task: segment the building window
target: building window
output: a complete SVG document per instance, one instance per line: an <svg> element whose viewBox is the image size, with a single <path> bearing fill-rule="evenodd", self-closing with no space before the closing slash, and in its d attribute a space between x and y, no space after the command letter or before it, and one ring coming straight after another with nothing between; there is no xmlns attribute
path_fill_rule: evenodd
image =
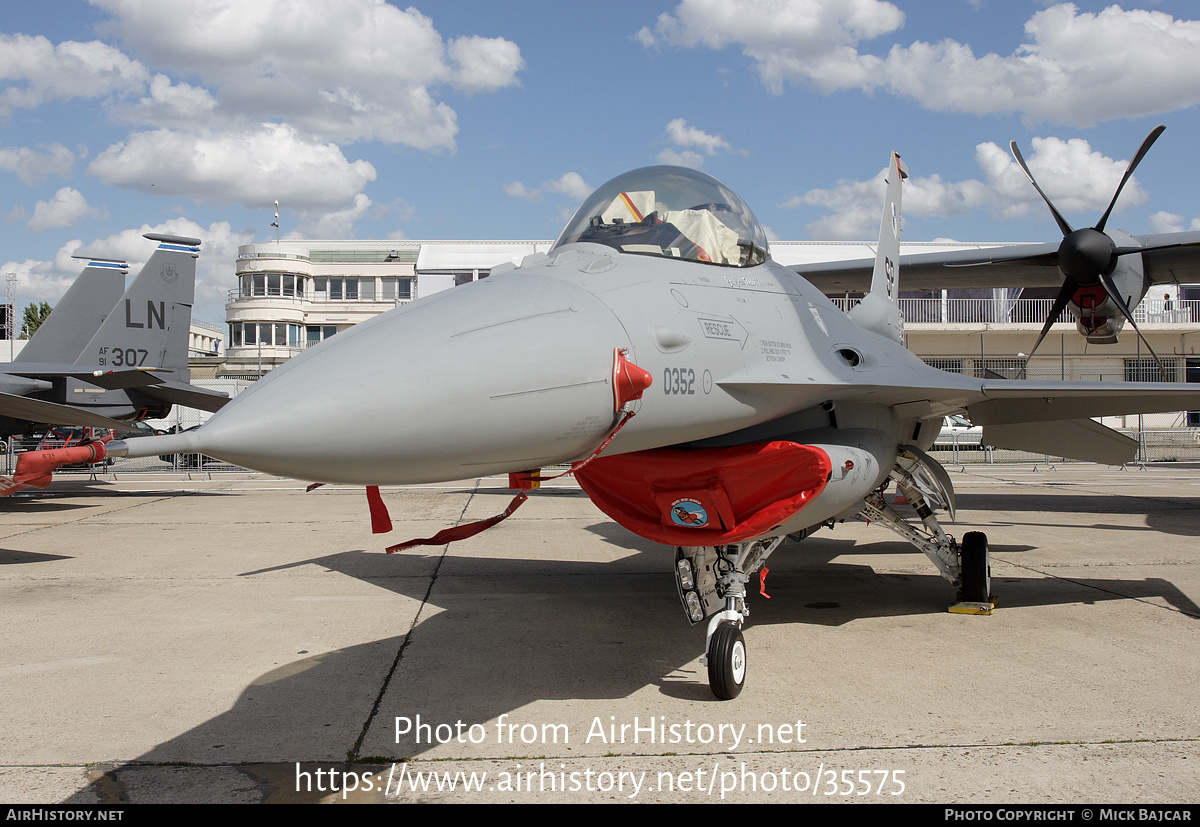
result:
<svg viewBox="0 0 1200 827"><path fill-rule="evenodd" d="M975 376L979 378L1024 379L1026 375L1026 358L1016 357L1018 358L987 358L983 360L977 359L973 360L975 367Z"/></svg>
<svg viewBox="0 0 1200 827"><path fill-rule="evenodd" d="M959 374L963 374L963 360L960 358L927 358L923 360L927 365L943 371Z"/></svg>
<svg viewBox="0 0 1200 827"><path fill-rule="evenodd" d="M1185 381L1192 383L1200 383L1200 359L1192 359L1190 358L1186 360L1185 371ZM1200 427L1200 411L1189 411L1187 414L1187 424L1191 427Z"/></svg>
<svg viewBox="0 0 1200 827"><path fill-rule="evenodd" d="M1177 381L1177 368L1176 361L1172 359L1163 360L1163 370L1160 371L1158 363L1152 358L1145 357L1141 358L1128 358L1124 360L1125 382L1158 382L1162 381L1173 382Z"/></svg>
<svg viewBox="0 0 1200 827"><path fill-rule="evenodd" d="M265 275L261 274L251 274L242 277L242 294L246 296L264 296L266 292L265 281Z"/></svg>
<svg viewBox="0 0 1200 827"><path fill-rule="evenodd" d="M411 291L412 279L408 278L388 277L381 278L381 285L380 301L391 302L411 299Z"/></svg>
<svg viewBox="0 0 1200 827"><path fill-rule="evenodd" d="M338 331L337 325L307 325L305 331L307 345L311 346L323 340L335 336Z"/></svg>

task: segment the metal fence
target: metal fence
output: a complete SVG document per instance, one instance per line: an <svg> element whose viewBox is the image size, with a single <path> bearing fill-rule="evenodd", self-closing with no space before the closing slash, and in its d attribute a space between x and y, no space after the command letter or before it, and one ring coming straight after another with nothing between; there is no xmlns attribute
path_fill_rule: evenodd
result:
<svg viewBox="0 0 1200 827"><path fill-rule="evenodd" d="M55 475L109 477L129 473L170 473L203 474L214 472L235 472L248 473L246 469L197 454L175 454L128 459L130 458L107 459L103 462L89 465L69 466L55 471ZM4 475L11 476L15 470L19 452L16 439L0 442L3 453L1 464Z"/></svg>
<svg viewBox="0 0 1200 827"><path fill-rule="evenodd" d="M1042 324L1053 306L1053 298L1024 298L1010 299L1001 297L985 298L902 298L898 301L905 324L924 323L948 324L963 323L985 323L994 324L1017 323ZM1168 299L1146 297L1133 310L1137 324L1188 324L1200 322L1200 301L1192 300L1173 301ZM843 310L848 310L859 302L857 298L836 297L831 300ZM1068 307L1062 314L1059 321L1073 323L1076 319Z"/></svg>
<svg viewBox="0 0 1200 827"><path fill-rule="evenodd" d="M957 465L1002 463L1075 462L1064 457L999 448L980 444L978 436L963 438L956 434L941 440L930 453L935 458L944 463ZM1165 429L1157 430L1115 429L1138 442L1137 462L1167 462L1200 461L1200 429Z"/></svg>

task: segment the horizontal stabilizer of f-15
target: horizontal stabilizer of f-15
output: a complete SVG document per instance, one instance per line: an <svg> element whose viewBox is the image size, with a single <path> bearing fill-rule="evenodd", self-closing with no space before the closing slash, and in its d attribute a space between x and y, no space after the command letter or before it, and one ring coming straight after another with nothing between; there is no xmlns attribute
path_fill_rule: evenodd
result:
<svg viewBox="0 0 1200 827"><path fill-rule="evenodd" d="M116 420L84 409L12 394L0 393L0 403L6 416L27 420L31 422L51 422L56 424L80 427L111 428L128 429L129 423Z"/></svg>
<svg viewBox="0 0 1200 827"><path fill-rule="evenodd" d="M166 380L157 374L158 368L146 367L117 370L88 370L71 367L57 368L39 365L27 369L14 362L17 367L8 371L9 375L43 380L62 379L76 379L106 390L116 390L141 387L160 383Z"/></svg>

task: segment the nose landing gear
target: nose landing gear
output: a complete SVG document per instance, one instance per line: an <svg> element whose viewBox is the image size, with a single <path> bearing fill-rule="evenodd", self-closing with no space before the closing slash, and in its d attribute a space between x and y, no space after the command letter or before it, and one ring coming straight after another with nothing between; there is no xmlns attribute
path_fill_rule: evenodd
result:
<svg viewBox="0 0 1200 827"><path fill-rule="evenodd" d="M748 542L721 546L677 547L675 571L680 598L689 621L694 625L708 619L705 655L701 662L707 666L710 686L714 695L723 701L738 697L744 685L747 672L747 650L741 627L749 614L745 599L748 579L783 541L783 536Z"/></svg>

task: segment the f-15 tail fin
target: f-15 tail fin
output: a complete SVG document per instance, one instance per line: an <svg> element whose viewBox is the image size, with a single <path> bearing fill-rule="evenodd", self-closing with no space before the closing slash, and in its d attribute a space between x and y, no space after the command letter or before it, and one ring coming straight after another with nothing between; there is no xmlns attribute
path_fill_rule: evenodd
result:
<svg viewBox="0 0 1200 827"><path fill-rule="evenodd" d="M90 261L13 362L73 364L80 357L88 343L114 309L123 294L128 265L121 261L95 259Z"/></svg>
<svg viewBox="0 0 1200 827"><path fill-rule="evenodd" d="M76 365L99 365L119 371L137 368L157 368L171 371L172 380L188 382L187 348L195 284L196 262L201 241L193 238L147 233L147 238L161 243L82 351L71 358Z"/></svg>
<svg viewBox="0 0 1200 827"><path fill-rule="evenodd" d="M899 288L898 282L899 245L901 230L901 181L909 175L899 155L893 152L887 179L887 190L881 223L876 256L869 293L849 313L852 320L861 327L901 343L903 336L903 322L898 303Z"/></svg>

